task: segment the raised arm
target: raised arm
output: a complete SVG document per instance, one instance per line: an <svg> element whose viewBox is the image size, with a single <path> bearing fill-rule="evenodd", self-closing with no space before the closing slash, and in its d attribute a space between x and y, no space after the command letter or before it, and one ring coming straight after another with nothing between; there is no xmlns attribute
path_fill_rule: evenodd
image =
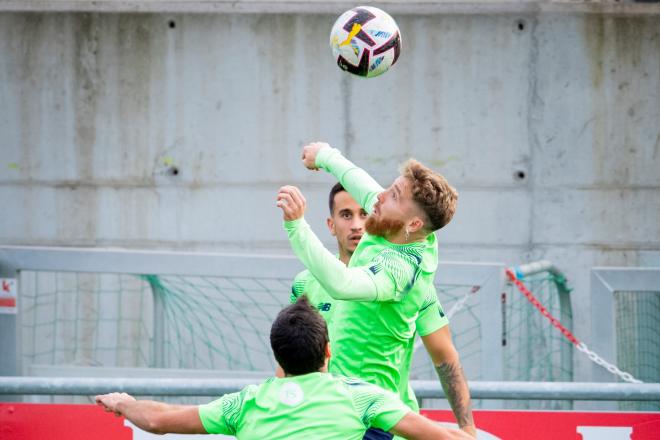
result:
<svg viewBox="0 0 660 440"><path fill-rule="evenodd" d="M306 167L310 169L323 169L332 174L337 178L342 185L353 197L366 212L371 213L374 205L376 203L378 194L384 190L368 173L351 162L347 159L336 149L330 147L327 143L317 142L313 142L303 147L303 162Z"/></svg>
<svg viewBox="0 0 660 440"><path fill-rule="evenodd" d="M458 353L452 341L449 326L445 326L430 334L421 338L432 360L444 391L458 424L462 430L476 437L476 430L473 419L469 389L460 361Z"/></svg>
<svg viewBox="0 0 660 440"><path fill-rule="evenodd" d="M377 268L371 266L363 267L347 267L323 246L321 242L311 229L303 217L306 203L304 198L298 189L292 186L281 187L277 197L277 205L283 210L286 230L293 251L331 297L341 300L372 301L386 301L397 300L407 287L414 274L415 270L412 264L402 265L402 269L393 274L387 270L380 270L380 266L386 266L388 262L373 261Z"/></svg>
<svg viewBox="0 0 660 440"><path fill-rule="evenodd" d="M97 404L104 407L106 411L114 413L118 416L123 416L141 429L156 434L174 433L183 434L206 434L207 432L201 422L197 406L172 405L160 402L145 400L138 400L125 393L112 393L103 395L99 395L95 397Z"/></svg>

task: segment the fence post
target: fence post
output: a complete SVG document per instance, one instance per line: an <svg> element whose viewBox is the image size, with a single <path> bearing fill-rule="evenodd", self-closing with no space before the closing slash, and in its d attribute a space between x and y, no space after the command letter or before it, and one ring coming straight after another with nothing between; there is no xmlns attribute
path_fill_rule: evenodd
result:
<svg viewBox="0 0 660 440"><path fill-rule="evenodd" d="M6 314L0 313L0 376L17 376L21 374L21 361L18 349L20 346L20 325L18 313L10 313ZM0 278L8 278L16 280L16 288L18 291L18 278L19 272L12 267L0 258ZM0 401L20 401L19 396L0 396ZM16 311L20 305L20 296L17 292L16 305Z"/></svg>

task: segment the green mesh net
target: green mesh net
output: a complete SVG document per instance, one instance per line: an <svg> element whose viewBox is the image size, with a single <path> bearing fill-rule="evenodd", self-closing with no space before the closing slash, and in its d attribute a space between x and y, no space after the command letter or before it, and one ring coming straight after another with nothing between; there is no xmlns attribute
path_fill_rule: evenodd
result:
<svg viewBox="0 0 660 440"><path fill-rule="evenodd" d="M660 322L658 318L660 314L660 292L649 291L621 292L614 292L617 347L617 366L622 370L630 373L636 378L644 382L653 383L660 383ZM618 407L622 410L635 411L660 411L660 402L620 402Z"/></svg>
<svg viewBox="0 0 660 440"><path fill-rule="evenodd" d="M275 367L268 340L270 326L276 314L288 302L291 279L285 278L258 278L170 276L23 271L20 280L22 352L23 365L55 365L212 370L220 377L231 371L234 378L244 372L273 372ZM571 381L572 348L563 341L561 335L512 287L502 297L506 305L503 315L504 372L506 380ZM438 284L438 295L446 313L453 314L450 319L453 338L469 380L482 380L481 344L483 329L479 318L480 286ZM558 279L546 275L526 278L526 283L551 312L570 328L570 309L567 293ZM411 378L436 380L435 370L421 345L412 361ZM566 402L511 402L512 407L567 408Z"/></svg>
<svg viewBox="0 0 660 440"><path fill-rule="evenodd" d="M290 279L252 279L209 277L139 276L113 274L23 272L21 278L21 294L23 353L24 365L38 364L117 367L154 367L161 368L266 371L274 371L274 366L268 340L268 334L272 320L288 299Z"/></svg>
<svg viewBox="0 0 660 440"><path fill-rule="evenodd" d="M504 359L503 364L504 381L539 381L543 382L564 381L573 381L572 359L574 347L526 298L513 284L507 284L507 290L502 295L503 307L503 332L502 339ZM546 308L555 317L568 329L572 329L572 317L568 290L563 277L558 277L547 272L543 272L523 278L527 287ZM570 401L527 401L506 401L505 406L512 409L571 409L572 405Z"/></svg>

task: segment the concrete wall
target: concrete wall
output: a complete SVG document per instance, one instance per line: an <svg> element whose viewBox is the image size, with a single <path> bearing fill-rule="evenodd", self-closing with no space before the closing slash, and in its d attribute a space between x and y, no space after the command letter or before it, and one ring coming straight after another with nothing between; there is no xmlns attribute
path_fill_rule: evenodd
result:
<svg viewBox="0 0 660 440"><path fill-rule="evenodd" d="M0 240L1 244L103 246L282 253L289 252L274 197L279 185L299 184L309 200L309 220L328 244L333 242L322 226L326 211L326 193L333 181L326 175L305 171L300 164L300 146L307 140L327 140L386 185L395 177L398 164L411 155L443 172L462 194L456 219L439 233L442 259L518 263L543 258L552 260L567 276L572 287L576 335L590 341L589 268L596 265L635 265L658 260L660 236L660 15L630 17L558 14L520 15L437 15L397 17L405 43L400 62L384 76L368 80L349 77L334 65L327 42L334 15L282 15L1 13L0 18L0 194ZM576 355L577 380L589 380L588 362Z"/></svg>

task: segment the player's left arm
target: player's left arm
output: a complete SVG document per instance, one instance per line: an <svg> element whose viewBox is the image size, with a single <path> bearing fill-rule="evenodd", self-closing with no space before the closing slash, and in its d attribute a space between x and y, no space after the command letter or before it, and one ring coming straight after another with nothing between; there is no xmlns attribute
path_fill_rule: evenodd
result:
<svg viewBox="0 0 660 440"><path fill-rule="evenodd" d="M460 428L476 438L476 430L473 419L469 389L460 361L459 355L452 341L449 325L446 325L433 332L421 337L424 344L433 362L445 394Z"/></svg>
<svg viewBox="0 0 660 440"><path fill-rule="evenodd" d="M412 411L400 400L399 396L375 386L370 387L373 401L362 392L361 405L367 404L367 409L363 418L371 427L375 427L410 440L451 440L470 439L470 436L463 431L443 427Z"/></svg>
<svg viewBox="0 0 660 440"><path fill-rule="evenodd" d="M156 434L174 433L183 434L206 434L207 432L201 422L197 406L172 405L161 402L145 400L138 400L126 393L111 393L94 397L98 405L104 407L107 412L112 412L119 416L123 416L141 429Z"/></svg>

